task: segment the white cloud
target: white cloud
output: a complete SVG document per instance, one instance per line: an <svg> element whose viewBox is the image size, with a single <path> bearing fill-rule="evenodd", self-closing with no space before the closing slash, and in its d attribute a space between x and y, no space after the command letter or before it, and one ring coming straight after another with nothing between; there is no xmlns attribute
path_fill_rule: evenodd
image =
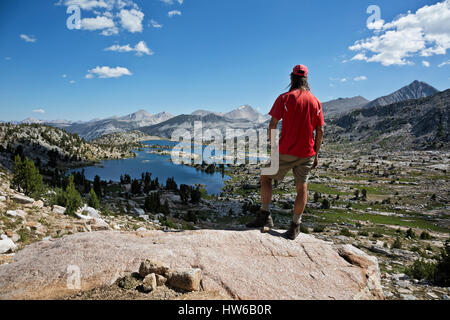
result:
<svg viewBox="0 0 450 320"><path fill-rule="evenodd" d="M64 74L63 73L62 78L67 78L67 76L68 75Z"/></svg>
<svg viewBox="0 0 450 320"><path fill-rule="evenodd" d="M341 83L347 82L348 79L346 78L336 78L330 77L329 80L332 81L343 82Z"/></svg>
<svg viewBox="0 0 450 320"><path fill-rule="evenodd" d="M102 0L67 0L63 1L61 0L56 4L59 5L65 4L63 5L68 6L74 5L79 7L83 10L89 11L98 8L109 8L111 5L111 1L104 2L106 1Z"/></svg>
<svg viewBox="0 0 450 320"><path fill-rule="evenodd" d="M349 47L350 50L359 52L350 60L373 62L378 62L385 66L398 65L410 65L414 64L408 58L418 55L423 56L428 56L440 54L445 54L450 47L450 0L446 0L429 6L425 6L419 9L414 13L409 12L389 23L382 24L378 21L376 26L372 25L375 35L369 38L357 41L353 45Z"/></svg>
<svg viewBox="0 0 450 320"><path fill-rule="evenodd" d="M81 28L85 30L89 30L91 31L96 30L100 30L114 28L115 26L114 21L111 19L104 16L98 16L95 18L85 18L81 20Z"/></svg>
<svg viewBox="0 0 450 320"><path fill-rule="evenodd" d="M132 47L128 44L123 46L117 45L118 44L112 46L105 49L105 51L126 52L136 52L137 57L138 56L149 55L154 55L153 51L148 48L146 43L144 42L146 41L140 41L140 42L133 47Z"/></svg>
<svg viewBox="0 0 450 320"><path fill-rule="evenodd" d="M61 5L68 6L75 5L79 7L83 10L83 16L86 11L95 15L92 17L86 17L82 19L82 29L91 31L102 30L101 34L105 36L117 35L122 29L120 26L132 33L137 32L141 32L143 29L142 22L144 14L133 0L60 0L56 5Z"/></svg>
<svg viewBox="0 0 450 320"><path fill-rule="evenodd" d="M122 26L130 32L133 33L138 32L142 32L143 28L143 24L142 23L144 17L144 13L136 9L128 10L122 9L119 14L121 21Z"/></svg>
<svg viewBox="0 0 450 320"><path fill-rule="evenodd" d="M96 74L99 78L119 78L126 75L131 76L132 74L127 68L121 67L112 68L107 66L97 66L96 68L89 70L88 69L88 74L86 76L87 79L91 79L95 77Z"/></svg>
<svg viewBox="0 0 450 320"><path fill-rule="evenodd" d="M77 82L75 80L71 80L70 83L71 84L75 84Z"/></svg>
<svg viewBox="0 0 450 320"><path fill-rule="evenodd" d="M162 2L169 5L173 5L176 1L179 5L182 5L184 2L184 0L159 0Z"/></svg>
<svg viewBox="0 0 450 320"><path fill-rule="evenodd" d="M378 30L382 29L383 25L384 25L385 21L381 19L377 20L375 20L375 21L368 24L367 27L368 29L373 30Z"/></svg>
<svg viewBox="0 0 450 320"><path fill-rule="evenodd" d="M429 66L430 68L430 63L429 62L424 60L423 62L422 60L422 65L428 68Z"/></svg>
<svg viewBox="0 0 450 320"><path fill-rule="evenodd" d="M157 20L152 19L150 21L151 26L155 28L161 28L164 26L156 21Z"/></svg>
<svg viewBox="0 0 450 320"><path fill-rule="evenodd" d="M366 76L357 76L359 77L355 77L354 80L355 81L364 81L368 79Z"/></svg>
<svg viewBox="0 0 450 320"><path fill-rule="evenodd" d="M44 109L36 109L31 111L34 113L46 114L44 113L46 113Z"/></svg>
<svg viewBox="0 0 450 320"><path fill-rule="evenodd" d="M178 10L173 10L169 12L168 11L168 16L171 18L174 16L178 15L179 16L183 15L182 14L182 12Z"/></svg>
<svg viewBox="0 0 450 320"><path fill-rule="evenodd" d="M10 57L5 57L5 60L9 61L13 59Z"/></svg>
<svg viewBox="0 0 450 320"><path fill-rule="evenodd" d="M20 38L27 42L34 43L38 40L33 36L30 36L23 34L22 35L21 33Z"/></svg>
<svg viewBox="0 0 450 320"><path fill-rule="evenodd" d="M440 66L440 68L445 66L446 65L450 65L450 60L446 61L445 61L438 65L439 68Z"/></svg>

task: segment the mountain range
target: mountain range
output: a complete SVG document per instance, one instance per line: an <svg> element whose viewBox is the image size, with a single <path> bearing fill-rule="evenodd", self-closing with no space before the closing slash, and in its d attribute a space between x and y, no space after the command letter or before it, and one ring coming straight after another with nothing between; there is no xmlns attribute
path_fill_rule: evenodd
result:
<svg viewBox="0 0 450 320"><path fill-rule="evenodd" d="M351 142L366 142L377 143L384 148L400 150L411 149L415 150L444 149L450 148L450 89L428 97L397 102L392 104L361 108L330 121L327 130L331 139L335 141L345 139Z"/></svg>
<svg viewBox="0 0 450 320"><path fill-rule="evenodd" d="M368 108L378 106L383 106L403 101L431 96L439 92L440 91L424 82L416 81L388 95L370 101L360 96L349 98L341 98L324 103L323 104L324 115L328 118L335 118L335 117L359 108Z"/></svg>
<svg viewBox="0 0 450 320"><path fill-rule="evenodd" d="M267 127L270 116L262 114L248 105L243 105L227 113L214 112L206 110L198 110L189 115L174 116L165 112L157 114L152 114L143 110L121 117L114 116L104 119L96 119L86 122L72 122L63 120L43 121L31 118L26 119L21 123L34 124L32 123L44 124L64 129L70 133L77 134L89 141L108 134L139 130L147 134L165 137L170 137L173 131L178 128L192 128L193 121L203 121L203 129L219 129L223 131L227 128L236 129L255 129ZM431 96L440 91L423 82L415 81L410 84L388 95L370 101L360 96L349 98L342 98L322 103L327 123L329 119L334 119L358 109L389 105L394 103Z"/></svg>

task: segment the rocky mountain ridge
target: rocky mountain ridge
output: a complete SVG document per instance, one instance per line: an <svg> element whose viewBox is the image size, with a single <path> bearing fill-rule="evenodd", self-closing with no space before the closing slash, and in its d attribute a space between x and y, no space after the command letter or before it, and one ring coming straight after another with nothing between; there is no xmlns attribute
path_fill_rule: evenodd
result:
<svg viewBox="0 0 450 320"><path fill-rule="evenodd" d="M331 139L334 140L339 137L355 141L375 142L381 144L382 147L419 150L440 149L448 149L450 146L450 136L449 132L450 122L450 89L429 97L399 102L389 105L383 106L365 107L342 116L329 123L332 127Z"/></svg>

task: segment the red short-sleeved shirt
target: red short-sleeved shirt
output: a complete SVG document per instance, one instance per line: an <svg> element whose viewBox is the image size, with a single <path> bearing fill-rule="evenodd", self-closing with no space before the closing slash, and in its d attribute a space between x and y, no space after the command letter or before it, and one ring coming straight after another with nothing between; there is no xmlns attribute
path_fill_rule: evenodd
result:
<svg viewBox="0 0 450 320"><path fill-rule="evenodd" d="M314 131L317 128L325 125L321 103L311 92L307 91L294 90L283 94L279 96L269 114L276 119L283 121L280 142L280 153L294 156L302 158L308 158L315 155L314 144L315 144Z"/></svg>

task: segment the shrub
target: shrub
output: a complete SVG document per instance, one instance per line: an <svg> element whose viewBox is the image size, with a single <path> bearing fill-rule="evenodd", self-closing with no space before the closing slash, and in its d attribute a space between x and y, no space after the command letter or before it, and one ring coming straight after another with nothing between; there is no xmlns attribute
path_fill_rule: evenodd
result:
<svg viewBox="0 0 450 320"><path fill-rule="evenodd" d="M325 226L323 225L316 225L313 230L314 233L321 233L325 231Z"/></svg>
<svg viewBox="0 0 450 320"><path fill-rule="evenodd" d="M360 236L363 236L368 237L369 235L370 234L366 231L362 231L358 232L359 237Z"/></svg>
<svg viewBox="0 0 450 320"><path fill-rule="evenodd" d="M373 237L376 238L383 238L383 234L377 233L373 233Z"/></svg>
<svg viewBox="0 0 450 320"><path fill-rule="evenodd" d="M315 192L314 195L314 201L315 203L319 202L320 196L321 195L317 192Z"/></svg>
<svg viewBox="0 0 450 320"><path fill-rule="evenodd" d="M328 210L331 207L330 202L328 199L324 199L322 202L322 209Z"/></svg>
<svg viewBox="0 0 450 320"><path fill-rule="evenodd" d="M423 240L431 240L432 238L432 236L427 232L425 231L421 233L420 238Z"/></svg>
<svg viewBox="0 0 450 320"><path fill-rule="evenodd" d="M343 228L340 232L341 235L348 237L352 237L353 235L349 230L348 228Z"/></svg>
<svg viewBox="0 0 450 320"><path fill-rule="evenodd" d="M367 190L366 189L362 189L361 193L362 191L362 199L365 200L367 199Z"/></svg>
<svg viewBox="0 0 450 320"><path fill-rule="evenodd" d="M450 287L450 241L447 240L447 241L444 248L442 249L440 258L436 266L434 281L434 283L440 286L446 287Z"/></svg>
<svg viewBox="0 0 450 320"><path fill-rule="evenodd" d="M434 280L435 270L436 265L433 263L428 263L421 259L415 261L413 265L407 268L406 267L405 274L406 274L411 277L418 280L427 280L432 281Z"/></svg>
<svg viewBox="0 0 450 320"><path fill-rule="evenodd" d="M405 236L406 238L415 239L416 237L416 235L412 229L411 227L410 229L408 229Z"/></svg>
<svg viewBox="0 0 450 320"><path fill-rule="evenodd" d="M309 234L309 230L306 226L302 225L300 225L300 232L305 234Z"/></svg>
<svg viewBox="0 0 450 320"><path fill-rule="evenodd" d="M393 244L392 244L391 248L396 249L401 249L403 244L402 243L400 239L400 238L397 237Z"/></svg>

